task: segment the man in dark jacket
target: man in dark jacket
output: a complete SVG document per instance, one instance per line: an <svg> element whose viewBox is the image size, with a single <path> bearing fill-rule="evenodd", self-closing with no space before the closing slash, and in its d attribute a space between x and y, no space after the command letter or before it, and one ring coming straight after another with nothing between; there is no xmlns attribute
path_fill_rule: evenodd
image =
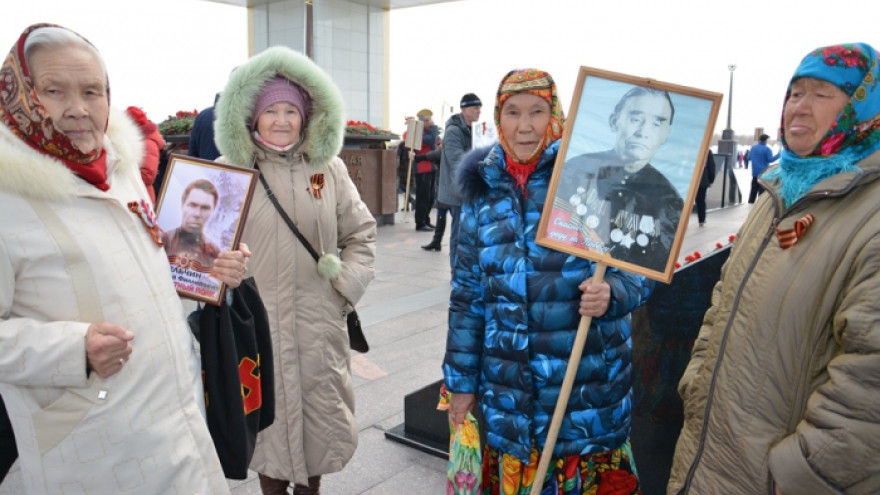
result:
<svg viewBox="0 0 880 495"><path fill-rule="evenodd" d="M214 119L214 106L203 109L196 117L190 134L188 155L191 156L208 160L214 160L221 155L215 144L213 127ZM214 101L215 106L219 98L221 93L216 93Z"/></svg>
<svg viewBox="0 0 880 495"><path fill-rule="evenodd" d="M461 99L460 104L461 112L450 117L446 123L440 168L437 204L438 212L437 229L441 231L440 238L445 227L445 216L441 218L440 213L441 209L448 209L452 218L450 241L450 259L451 267L454 262L458 233L458 223L462 198L456 182L458 166L462 158L472 147L472 132L471 125L479 120L482 104L481 100L473 93L467 93ZM439 240L435 234L436 245L439 251Z"/></svg>
<svg viewBox="0 0 880 495"><path fill-rule="evenodd" d="M706 208L707 210L706 198L707 190L715 180L716 172L716 165L714 160L714 156L711 150L708 150L706 161L699 185L697 191L695 201L698 218L699 226L704 227L706 220Z"/></svg>

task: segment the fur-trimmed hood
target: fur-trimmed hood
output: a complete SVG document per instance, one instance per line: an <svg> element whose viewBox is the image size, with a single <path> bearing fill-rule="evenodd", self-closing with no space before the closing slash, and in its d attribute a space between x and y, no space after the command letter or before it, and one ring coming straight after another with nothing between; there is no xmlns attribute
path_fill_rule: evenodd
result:
<svg viewBox="0 0 880 495"><path fill-rule="evenodd" d="M459 170L456 179L456 184L458 188L462 193L464 200L469 202L480 195L488 189L488 185L480 174L480 165L486 158L492 150L495 145L489 145L487 146L473 149L464 155L459 165Z"/></svg>
<svg viewBox="0 0 880 495"><path fill-rule="evenodd" d="M285 77L298 84L309 94L312 106L304 131L304 139L297 151L306 155L310 164L323 168L341 151L344 135L344 104L339 90L326 73L307 57L289 48L277 46L267 49L237 68L232 74L215 108L215 141L226 162L251 169L257 148L253 140L248 122L254 110L257 97L266 81L277 75Z"/></svg>
<svg viewBox="0 0 880 495"><path fill-rule="evenodd" d="M77 187L81 180L58 159L37 151L13 133L7 126L0 124L0 191L6 192L45 201L57 201L67 199L77 195ZM116 165L119 172L139 175L139 164L144 154L144 143L142 135L135 123L121 110L111 109L108 128L105 134L104 147L109 154L114 154L120 160Z"/></svg>

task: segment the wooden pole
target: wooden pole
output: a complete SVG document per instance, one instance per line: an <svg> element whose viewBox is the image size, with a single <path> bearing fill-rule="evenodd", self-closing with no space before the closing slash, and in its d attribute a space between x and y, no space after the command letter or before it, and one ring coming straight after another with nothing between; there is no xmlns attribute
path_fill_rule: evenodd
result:
<svg viewBox="0 0 880 495"><path fill-rule="evenodd" d="M406 221L406 217L409 210L409 201L410 193L409 195L410 188L413 160L411 156L409 158L406 183L405 194L405 199L403 219L404 223Z"/></svg>
<svg viewBox="0 0 880 495"><path fill-rule="evenodd" d="M566 371L543 450L541 454L538 466L531 489L530 495L540 495L561 425L562 420L567 408L567 404L570 396L577 370L587 338L592 318L587 316L582 316L567 366ZM591 284L602 284L607 266L603 262L598 262L592 278Z"/></svg>

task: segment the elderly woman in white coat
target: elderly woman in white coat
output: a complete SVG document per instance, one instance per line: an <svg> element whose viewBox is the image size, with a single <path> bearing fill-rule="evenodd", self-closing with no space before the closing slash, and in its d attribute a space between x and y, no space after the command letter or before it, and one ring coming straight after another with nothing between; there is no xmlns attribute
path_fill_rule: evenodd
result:
<svg viewBox="0 0 880 495"><path fill-rule="evenodd" d="M222 156L219 160L245 167L257 167L269 188L258 185L249 212L243 238L255 251L250 267L270 317L275 369L275 422L259 433L251 468L259 473L263 494L283 494L292 481L295 493L319 494L320 476L342 470L358 445L346 318L374 275L376 224L353 183L343 162L337 157L342 145L344 126L341 95L327 75L305 56L285 48L274 46L235 69L216 108L215 139ZM281 207L320 256L318 263L293 233L269 198L270 189Z"/></svg>
<svg viewBox="0 0 880 495"><path fill-rule="evenodd" d="M22 34L0 68L0 282L0 388L15 432L24 487L30 493L184 493L219 494L229 492L206 425L199 360L151 216L151 201L138 169L144 155L144 140L136 124L122 112L110 109L106 66L95 48L78 34L57 26L33 25ZM244 252L225 252L215 265L214 276L235 287L244 273Z"/></svg>

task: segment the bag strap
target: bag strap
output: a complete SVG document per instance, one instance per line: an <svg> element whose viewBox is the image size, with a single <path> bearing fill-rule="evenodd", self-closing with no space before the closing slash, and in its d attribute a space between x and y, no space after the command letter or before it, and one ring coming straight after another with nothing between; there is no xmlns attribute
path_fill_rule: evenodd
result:
<svg viewBox="0 0 880 495"><path fill-rule="evenodd" d="M320 257L316 250L312 246L299 230L291 219L283 209L268 184L263 174L259 173L259 179L265 190L268 198L272 203L280 215L294 234L300 241L317 263ZM256 163L253 167L257 168Z"/></svg>

